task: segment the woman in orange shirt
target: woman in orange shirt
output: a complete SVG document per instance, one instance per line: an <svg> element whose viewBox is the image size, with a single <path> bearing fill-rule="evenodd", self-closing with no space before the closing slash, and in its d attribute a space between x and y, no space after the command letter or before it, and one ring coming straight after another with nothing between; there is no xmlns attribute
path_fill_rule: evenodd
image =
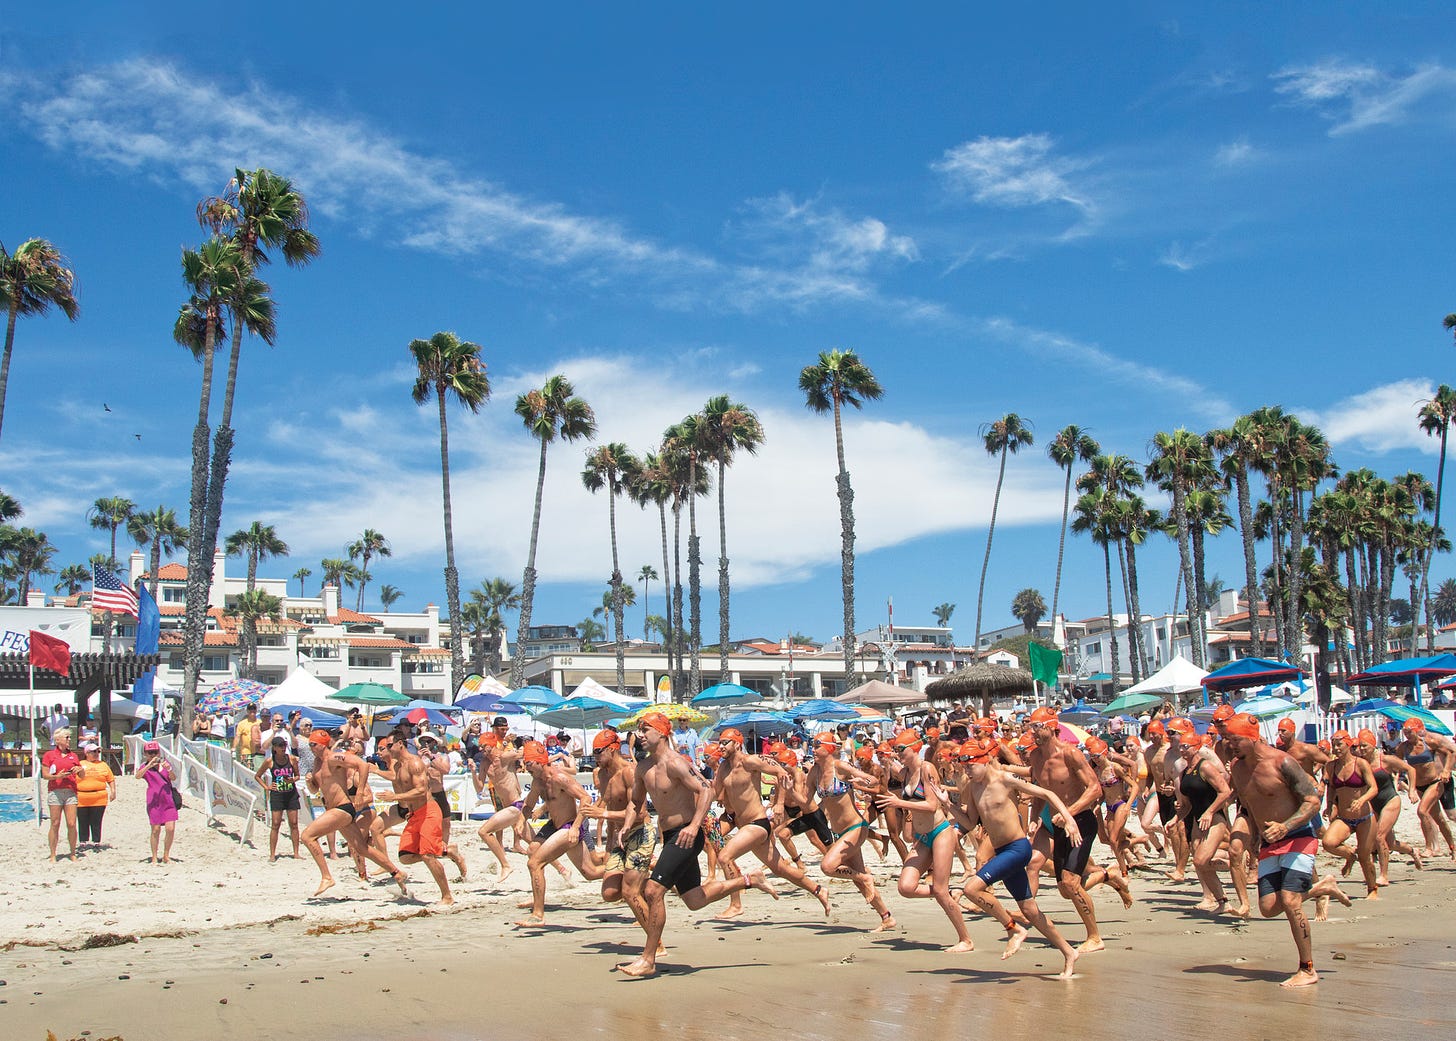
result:
<svg viewBox="0 0 1456 1041"><path fill-rule="evenodd" d="M91 741L81 745L85 758L81 764L81 771L76 777L78 805L77 815L80 834L79 839L81 845L91 844L93 851L100 849L102 820L106 807L116 798L116 779L110 767L101 760L99 746Z"/></svg>

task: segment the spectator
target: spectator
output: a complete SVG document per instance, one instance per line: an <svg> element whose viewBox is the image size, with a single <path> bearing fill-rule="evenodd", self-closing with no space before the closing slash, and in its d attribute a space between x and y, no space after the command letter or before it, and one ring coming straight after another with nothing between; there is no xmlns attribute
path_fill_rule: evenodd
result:
<svg viewBox="0 0 1456 1041"><path fill-rule="evenodd" d="M77 851L77 776L81 771L80 759L70 748L70 730L61 726L50 733L53 747L42 755L41 768L48 785L47 806L50 817L49 840L50 862L55 863L61 821L63 817L67 826L70 860L74 862Z"/></svg>
<svg viewBox="0 0 1456 1041"><path fill-rule="evenodd" d="M55 734L60 730L65 729L69 730L70 722L61 704L56 703L52 712L44 721L43 728L46 732L48 741L51 745L55 745Z"/></svg>
<svg viewBox="0 0 1456 1041"><path fill-rule="evenodd" d="M144 780L146 787L146 808L151 828L150 843L152 864L158 863L158 848L160 840L166 836L159 861L164 864L170 863L170 855L178 813L177 803L181 799L176 794L171 767L162 757L160 745L152 740L143 746L143 762L136 768L136 775Z"/></svg>
<svg viewBox="0 0 1456 1041"><path fill-rule="evenodd" d="M258 707L256 703L247 706L245 717L237 726L232 743L233 750L238 760L254 771L262 764L263 758L261 751L261 729L257 719Z"/></svg>
<svg viewBox="0 0 1456 1041"><path fill-rule="evenodd" d="M283 737L289 755L295 755L293 737L290 731L284 726L284 718L281 713L273 712L268 716L268 727L260 732L258 747L263 752L263 758L266 759L274 737Z"/></svg>
<svg viewBox="0 0 1456 1041"><path fill-rule="evenodd" d="M77 777L79 840L82 846L89 843L93 851L101 850L102 821L107 805L116 798L116 779L109 765L101 759L99 746L92 741L81 745L86 758L81 764L81 772Z"/></svg>
<svg viewBox="0 0 1456 1041"><path fill-rule="evenodd" d="M702 766L700 754L702 746L702 739L698 731L688 726L685 720L679 719L676 723L672 736L674 748L689 759L697 768Z"/></svg>
<svg viewBox="0 0 1456 1041"><path fill-rule="evenodd" d="M207 742L213 738L213 720L206 712L199 711L195 714L192 726L192 739L196 741Z"/></svg>

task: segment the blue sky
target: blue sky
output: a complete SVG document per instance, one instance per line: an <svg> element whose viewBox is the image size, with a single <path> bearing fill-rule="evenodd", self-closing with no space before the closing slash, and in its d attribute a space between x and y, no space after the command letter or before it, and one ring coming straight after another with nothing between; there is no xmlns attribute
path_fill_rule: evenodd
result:
<svg viewBox="0 0 1456 1041"><path fill-rule="evenodd" d="M443 599L437 419L411 403L407 342L445 328L482 345L495 394L480 416L450 416L457 546L463 586L497 575L520 582L538 451L510 410L517 394L563 371L597 410L602 437L648 450L669 424L724 392L758 410L769 442L727 477L735 636L836 633L840 622L832 425L804 408L796 373L825 348L855 348L885 386L885 399L846 419L847 452L857 496L859 622L923 623L942 600L958 604L952 623L969 641L996 472L977 430L1011 410L1031 421L1038 443L1009 463L985 598L985 628L1008 624L1014 592L1033 585L1050 603L1063 487L1044 445L1067 422L1087 426L1106 448L1144 461L1152 434L1182 426L1201 431L1274 403L1325 429L1340 467L1435 473L1435 446L1414 424L1418 405L1451 375L1450 159L1456 128L1456 68L1437 49L1450 23L1441 4L1220 6L1216 12L1156 5L1044 5L1011 15L929 4L907 14L868 4L741 5L710 13L675 4L400 16L398 9L359 4L347 19L273 4L221 33L181 5L60 5L0 14L0 241L46 236L70 256L82 284L82 319L27 319L18 328L0 451L0 484L61 547L60 565L104 547L83 514L103 494L184 509L200 368L169 339L182 291L178 253L202 240L193 207L243 165L291 175L309 199L324 255L308 270L268 269L280 315L277 347L246 346L223 531L272 522L294 552L276 571L313 567L368 525L392 538L395 556L372 569L414 608ZM598 603L610 569L605 500L580 488L583 448L563 445L550 453L535 621L574 623ZM1071 538L1061 600L1071 618L1105 611L1100 552ZM1139 553L1144 609L1165 610L1172 602L1176 555L1166 542ZM656 515L620 511L623 572L660 562ZM1238 585L1237 536L1211 546L1210 570ZM705 575L716 574L715 507L703 508ZM716 638L716 594L705 595L705 638Z"/></svg>

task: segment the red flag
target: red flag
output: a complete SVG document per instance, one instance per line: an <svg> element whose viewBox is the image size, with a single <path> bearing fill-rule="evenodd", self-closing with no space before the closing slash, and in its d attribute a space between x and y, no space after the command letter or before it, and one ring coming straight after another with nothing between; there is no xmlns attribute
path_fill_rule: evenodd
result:
<svg viewBox="0 0 1456 1041"><path fill-rule="evenodd" d="M33 665L49 669L63 676L69 676L71 659L71 649L65 641L31 629L29 633L29 662Z"/></svg>

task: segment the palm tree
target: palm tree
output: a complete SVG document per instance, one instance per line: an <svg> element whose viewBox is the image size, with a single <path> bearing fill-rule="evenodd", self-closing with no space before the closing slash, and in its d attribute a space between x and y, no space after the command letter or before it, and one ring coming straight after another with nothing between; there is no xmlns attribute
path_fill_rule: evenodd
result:
<svg viewBox="0 0 1456 1041"><path fill-rule="evenodd" d="M608 493L610 538L612 561L609 596L616 643L617 691L625 692L625 643L623 609L624 601L624 589L618 554L615 504L624 484L640 465L625 444L615 442L602 445L588 451L581 477L584 486L590 491L595 492L605 487Z"/></svg>
<svg viewBox="0 0 1456 1041"><path fill-rule="evenodd" d="M380 587L379 594L379 600L387 613L396 601L397 602L404 597L404 592L391 584L385 584Z"/></svg>
<svg viewBox="0 0 1456 1041"><path fill-rule="evenodd" d="M389 540L379 532L373 529L365 529L359 539L349 545L347 549L350 559L361 558L360 571L368 576L368 568L371 557L386 558L393 555ZM363 612L365 583L361 582L356 610Z"/></svg>
<svg viewBox="0 0 1456 1041"><path fill-rule="evenodd" d="M682 488L693 490L687 497L689 524L688 555L688 583L689 615L687 637L689 657L688 695L693 696L702 689L700 656L702 647L701 626L701 563L700 540L696 525L696 507L697 490L700 480L706 492L707 470L698 466L705 444L701 413L685 417L664 433L663 451L674 458L683 474L685 482Z"/></svg>
<svg viewBox="0 0 1456 1041"><path fill-rule="evenodd" d="M344 582L344 574L351 566L348 560L340 558L326 558L320 561L321 575L321 586L327 586L332 585L338 588L342 589Z"/></svg>
<svg viewBox="0 0 1456 1041"><path fill-rule="evenodd" d="M950 619L956 607L955 603L944 602L932 609L932 613L939 627L948 627Z"/></svg>
<svg viewBox="0 0 1456 1041"><path fill-rule="evenodd" d="M583 651L595 651L595 643L605 637L605 630L602 625L593 618L588 617L577 623L576 627Z"/></svg>
<svg viewBox="0 0 1456 1041"><path fill-rule="evenodd" d="M1033 443L1033 436L1028 425L1016 413L1008 413L1000 419L982 426L981 433L984 447L988 454L999 459L999 469L979 587L973 650L979 654L979 641L982 625L982 613L985 582L988 571L995 526L1007 457L1023 447L1030 447Z"/></svg>
<svg viewBox="0 0 1456 1041"><path fill-rule="evenodd" d="M1025 588L1016 594L1011 605L1011 611L1014 617L1020 619L1027 633L1032 633L1047 610L1045 602L1040 593L1035 588Z"/></svg>
<svg viewBox="0 0 1456 1041"><path fill-rule="evenodd" d="M841 520L841 575L843 606L843 650L846 690L856 685L854 663L855 655L854 550L855 534L852 485L845 461L841 415L843 405L861 409L865 401L877 400L883 396L883 389L870 369L862 363L854 351L831 350L819 354L817 362L804 368L799 376L799 389L805 394L807 408L817 413L833 412L838 469L836 478Z"/></svg>
<svg viewBox="0 0 1456 1041"><path fill-rule="evenodd" d="M1449 625L1456 621L1456 579L1449 578L1444 580L1437 589L1433 598L1433 609L1435 618L1438 625Z"/></svg>
<svg viewBox="0 0 1456 1041"><path fill-rule="evenodd" d="M1240 532L1243 549L1245 569L1244 579L1248 597L1248 619L1252 655L1262 656L1262 629L1258 591L1258 574L1249 473L1262 469L1266 443L1262 428L1251 415L1239 417L1229 428L1210 431L1205 437L1209 448L1221 458L1220 468L1226 482L1232 484L1236 494Z"/></svg>
<svg viewBox="0 0 1456 1041"><path fill-rule="evenodd" d="M1134 683L1149 674L1151 663L1143 633L1136 555L1136 548L1144 543L1148 534L1162 523L1162 518L1158 511L1148 509L1141 496L1128 492L1110 503L1110 524L1116 532L1125 551L1125 576L1129 613L1131 672Z"/></svg>
<svg viewBox="0 0 1456 1041"><path fill-rule="evenodd" d="M1435 496L1435 513L1431 532L1432 542L1441 536L1441 514L1443 495L1444 469L1451 422L1456 415L1456 390L1441 383L1433 399L1423 405L1418 415L1419 426L1429 436L1439 436L1440 444ZM1429 594L1429 572L1434 553L1434 544L1425 551L1421 564L1420 600L1412 606L1418 622L1420 606L1424 604L1426 615L1426 637L1428 653L1434 653L1434 631Z"/></svg>
<svg viewBox="0 0 1456 1041"><path fill-rule="evenodd" d="M1059 467L1065 470L1063 515L1059 536L1059 545L1052 606L1053 632L1055 638L1059 604L1059 594L1069 510L1073 467L1079 462L1088 463L1100 453L1100 445L1083 429L1073 423L1061 429L1048 445L1048 457Z"/></svg>
<svg viewBox="0 0 1456 1041"><path fill-rule="evenodd" d="M258 622L265 619L278 619L281 613L282 599L263 590L250 589L239 595L229 613L240 620L245 639L242 651L243 662L240 670L242 678L255 679L257 674L257 644L256 635Z"/></svg>
<svg viewBox="0 0 1456 1041"><path fill-rule="evenodd" d="M183 627L184 674L182 708L182 731L190 733L206 624L207 599L211 582L216 531L207 539L207 525L210 461L209 453L210 415L215 351L224 314L244 290L244 283L253 280L236 242L216 235L195 250L182 251L182 278L191 295L174 322L173 338L203 363L198 418L193 431L187 553L186 609ZM266 297L266 285L258 293Z"/></svg>
<svg viewBox="0 0 1456 1041"><path fill-rule="evenodd" d="M727 468L740 450L754 455L766 437L755 412L742 403L732 402L726 394L708 399L701 414L706 459L717 463L717 481L720 539L719 582L720 636L719 640L720 668L719 682L728 682L731 677L728 664L730 630L729 607L729 560L726 547L725 480Z"/></svg>
<svg viewBox="0 0 1456 1041"><path fill-rule="evenodd" d="M613 592L610 584L603 594L600 606L593 609L593 617L602 618L604 622L613 615ZM624 584L621 588L621 598L623 606L635 606L636 600L635 588Z"/></svg>
<svg viewBox="0 0 1456 1041"><path fill-rule="evenodd" d="M1152 442L1147 473L1149 478L1171 492L1173 503L1173 516L1180 561L1180 574L1187 601L1187 614L1195 664L1204 667L1206 645L1201 613L1196 602L1196 587L1193 571L1189 519L1185 500L1189 491L1202 483L1204 472L1211 467L1211 455L1200 436L1182 428L1170 433L1158 432Z"/></svg>
<svg viewBox="0 0 1456 1041"><path fill-rule="evenodd" d="M55 592L64 591L67 596L75 596L92 578L91 572L87 567L77 564L71 564L61 569L57 576L57 581L54 587Z"/></svg>
<svg viewBox="0 0 1456 1041"><path fill-rule="evenodd" d="M3 491L0 491L0 523L6 523L23 515L23 509L19 501Z"/></svg>
<svg viewBox="0 0 1456 1041"><path fill-rule="evenodd" d="M652 565L643 565L639 571L636 580L644 585L644 641L649 637L646 630L649 606L648 601L648 592L650 581L660 581L660 575ZM629 497L633 494L628 491ZM630 490L631 485L629 481Z"/></svg>
<svg viewBox="0 0 1456 1041"><path fill-rule="evenodd" d="M489 643L491 666L489 670L492 674L499 672L501 667L500 643L505 627L502 612L519 608L519 599L514 584L498 576L486 581L470 593L470 604L475 608L483 624L483 628ZM483 659L484 653L478 656Z"/></svg>
<svg viewBox="0 0 1456 1041"><path fill-rule="evenodd" d="M312 570L307 567L301 567L293 574L292 578L299 581L300 585L300 590L299 594L300 598L305 597L305 580L313 574Z"/></svg>
<svg viewBox="0 0 1456 1041"><path fill-rule="evenodd" d="M7 322L3 353L0 357L0 427L2 427L16 322L20 316L44 315L54 306L73 322L79 315L75 273L68 268L66 259L54 245L43 239L24 240L12 255L0 242L0 297L6 306Z"/></svg>
<svg viewBox="0 0 1456 1041"><path fill-rule="evenodd" d="M535 567L548 445L559 438L564 441L590 440L596 433L595 415L589 404L575 395L574 387L564 375L557 374L549 378L541 388L519 396L515 404L515 412L531 435L540 442L540 455L527 562L523 574L518 629L518 647L523 647L528 639L537 575ZM514 690L524 685L524 657L518 654L513 657L510 675L510 685Z"/></svg>
<svg viewBox="0 0 1456 1041"><path fill-rule="evenodd" d="M451 693L457 690L464 677L464 663L461 639L462 625L458 573L455 562L450 488L446 397L450 396L475 414L490 397L490 386L485 364L480 360L480 345L461 340L452 332L441 331L428 340L414 339L408 348L418 371L411 396L417 405L423 405L433 393L437 403L440 433L443 514L446 564L444 571L450 632L451 666Z"/></svg>
<svg viewBox="0 0 1456 1041"><path fill-rule="evenodd" d="M665 589L665 607L663 617L668 625L663 634L663 642L668 664L668 673L676 683L680 678L680 666L677 661L677 650L672 621L672 569L669 555L667 517L668 505L674 498L674 486L670 460L655 451L644 454L641 466L627 486L627 494L639 507L644 508L649 504L657 505L660 522L661 548L663 563L662 579Z"/></svg>
<svg viewBox="0 0 1456 1041"><path fill-rule="evenodd" d="M644 637L648 639L653 632L657 633L665 643L670 631L670 626L666 617L661 615L646 613L644 628Z"/></svg>
<svg viewBox="0 0 1456 1041"><path fill-rule="evenodd" d="M135 503L123 497L99 497L87 511L87 518L92 529L109 531L110 537L110 553L107 560L107 570L114 572L119 570L116 555L117 530L129 521L135 511ZM109 654L113 627L113 613L108 610L104 614L103 647Z"/></svg>
<svg viewBox="0 0 1456 1041"><path fill-rule="evenodd" d="M243 556L247 562L246 592L250 594L256 590L257 571L259 562L270 558L289 555L289 547L278 535L273 525L266 525L256 520L247 528L236 531L227 536L224 543L227 556ZM256 616L240 615L242 622L242 652L245 661L251 661L256 667Z"/></svg>
<svg viewBox="0 0 1456 1041"><path fill-rule="evenodd" d="M1116 536L1113 508L1115 497L1102 486L1097 486L1079 496L1075 504L1071 530L1075 534L1086 534L1103 550L1106 589L1110 667L1108 671L1115 677L1119 675L1119 650L1116 638L1110 547Z"/></svg>
<svg viewBox="0 0 1456 1041"><path fill-rule="evenodd" d="M135 513L127 522L128 534L139 548L151 547L148 590L155 603L157 596L162 553L171 555L187 542L188 529L178 521L174 510L160 505L155 510Z"/></svg>

